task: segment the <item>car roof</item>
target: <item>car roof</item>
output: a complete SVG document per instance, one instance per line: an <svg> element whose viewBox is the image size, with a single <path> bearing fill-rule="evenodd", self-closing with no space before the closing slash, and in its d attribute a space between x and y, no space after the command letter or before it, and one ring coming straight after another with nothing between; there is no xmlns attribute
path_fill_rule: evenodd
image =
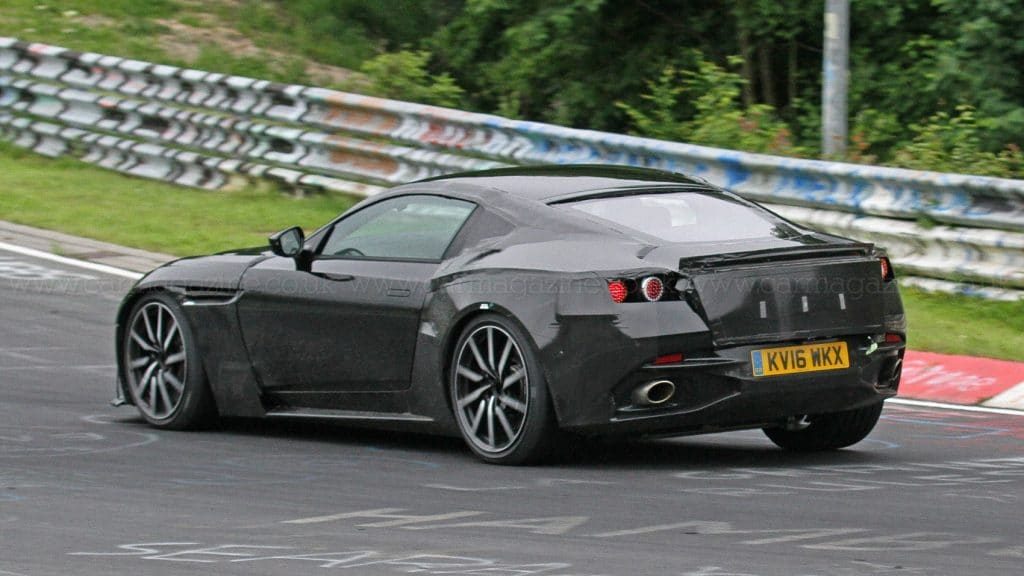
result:
<svg viewBox="0 0 1024 576"><path fill-rule="evenodd" d="M501 191L517 196L543 202L549 202L606 190L616 190L636 188L653 188L669 186L711 190L712 186L705 181L680 174L654 169L608 165L548 165L544 166L517 167L451 174L426 179L418 182L443 182L462 183Z"/></svg>

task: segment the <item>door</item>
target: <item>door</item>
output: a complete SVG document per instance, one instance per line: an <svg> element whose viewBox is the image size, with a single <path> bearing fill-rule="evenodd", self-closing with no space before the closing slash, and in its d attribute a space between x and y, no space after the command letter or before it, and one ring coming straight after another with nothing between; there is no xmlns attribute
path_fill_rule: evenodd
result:
<svg viewBox="0 0 1024 576"><path fill-rule="evenodd" d="M267 391L285 394L317 393L312 398L336 392L381 392L405 390L410 385L420 314L430 282L447 249L475 207L472 203L438 196L412 195L388 199L368 206L339 220L328 232L307 270L300 270L294 258L271 257L247 271L242 280L243 295L239 302L239 319L253 365Z"/></svg>

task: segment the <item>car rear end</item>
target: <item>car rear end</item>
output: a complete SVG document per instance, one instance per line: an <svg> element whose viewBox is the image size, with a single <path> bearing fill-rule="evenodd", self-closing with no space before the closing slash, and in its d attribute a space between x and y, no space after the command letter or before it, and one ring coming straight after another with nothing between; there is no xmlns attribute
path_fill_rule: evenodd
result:
<svg viewBox="0 0 1024 576"><path fill-rule="evenodd" d="M627 233L634 228L653 245L642 252L643 265L633 270L598 272L608 289L600 306L606 314L563 315L564 332L572 333L572 322L586 322L588 339L582 351L567 338L560 359L600 374L599 383L578 383L564 409L563 426L600 431L681 434L743 428L783 426L811 415L842 412L876 404L897 394L906 335L904 315L890 262L871 245L806 231L731 195L718 197L715 192L655 191L585 199L587 215L607 218L611 226ZM622 215L647 197L657 209L672 208L672 214ZM594 316L608 318L608 323L596 322Z"/></svg>

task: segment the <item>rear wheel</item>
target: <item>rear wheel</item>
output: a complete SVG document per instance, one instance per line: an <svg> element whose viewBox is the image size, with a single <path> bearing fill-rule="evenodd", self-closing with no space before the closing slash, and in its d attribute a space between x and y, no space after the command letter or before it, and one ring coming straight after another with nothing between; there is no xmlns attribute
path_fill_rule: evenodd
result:
<svg viewBox="0 0 1024 576"><path fill-rule="evenodd" d="M141 298L133 308L123 336L122 369L129 394L143 417L153 426L168 429L190 429L202 427L210 422L215 415L215 407L205 376L191 330L178 303L166 294L157 293Z"/></svg>
<svg viewBox="0 0 1024 576"><path fill-rule="evenodd" d="M847 411L806 417L803 421L807 424L800 429L770 428L764 429L765 434L778 446L785 449L797 451L819 451L839 449L853 445L867 437L877 423L883 408L883 403L879 402L866 407Z"/></svg>
<svg viewBox="0 0 1024 576"><path fill-rule="evenodd" d="M501 316L489 314L474 318L464 330L455 348L450 371L450 395L457 422L465 442L480 459L490 463L514 465L535 462L549 454L557 428L544 376L526 336L516 325Z"/></svg>

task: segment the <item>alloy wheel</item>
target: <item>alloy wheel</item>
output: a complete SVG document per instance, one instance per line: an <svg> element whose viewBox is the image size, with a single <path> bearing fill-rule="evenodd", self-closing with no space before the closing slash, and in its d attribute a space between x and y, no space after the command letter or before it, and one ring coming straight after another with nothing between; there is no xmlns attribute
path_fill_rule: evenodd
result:
<svg viewBox="0 0 1024 576"><path fill-rule="evenodd" d="M453 399L460 424L468 439L482 452L496 454L508 450L521 436L525 425L530 402L529 378L521 350L512 335L501 327L493 324L486 324L475 329L464 340L457 356L453 376Z"/></svg>
<svg viewBox="0 0 1024 576"><path fill-rule="evenodd" d="M181 402L184 395L187 375L187 355L184 336L177 320L170 308L158 301L152 301L140 308L131 321L125 344L126 363L130 386L137 406L146 416L155 420L165 419L173 414Z"/></svg>

